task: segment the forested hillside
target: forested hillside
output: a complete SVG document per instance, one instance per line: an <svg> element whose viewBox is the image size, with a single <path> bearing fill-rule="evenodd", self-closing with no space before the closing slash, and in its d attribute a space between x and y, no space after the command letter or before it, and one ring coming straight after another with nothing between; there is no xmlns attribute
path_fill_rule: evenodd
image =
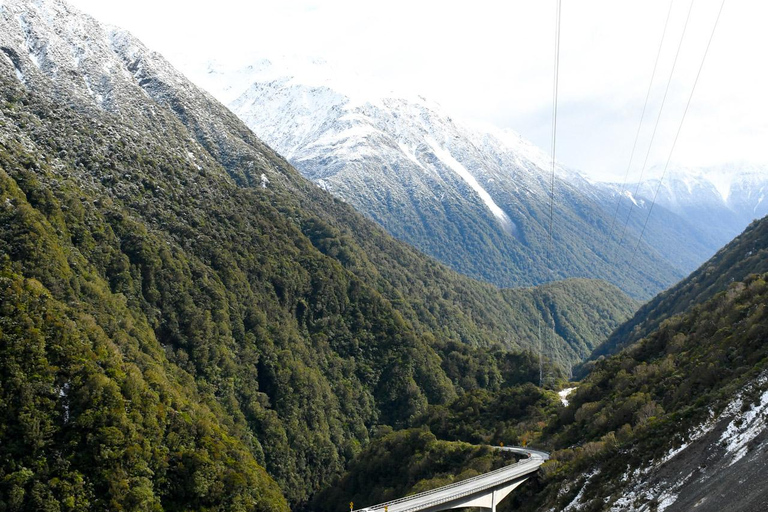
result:
<svg viewBox="0 0 768 512"><path fill-rule="evenodd" d="M556 331L544 344L547 354L564 364L579 360L636 306L612 285L578 280L538 290L504 291L464 278L388 236L382 230L304 179L227 111L125 32L105 29L57 0L34 3L6 1L0 14L0 250L3 292L0 325L0 419L0 506L9 509L115 510L196 509L268 510L300 505L342 472L346 464L367 445L375 425L407 426L432 405L448 404L467 389L500 389L508 373L534 374L529 365L509 369L508 361L536 359L519 351L539 346L533 335L555 317ZM77 60L70 57L77 48L89 48ZM546 375L551 383L559 374L554 366Z"/></svg>
<svg viewBox="0 0 768 512"><path fill-rule="evenodd" d="M764 450L766 392L768 388L768 309L768 274L753 274L740 281L736 281L704 303L690 307L685 313L670 318L651 334L615 355L597 363L591 373L579 386L569 405L550 425L544 434L556 449L544 469L544 489L529 505L520 503L522 510L538 510L543 507L561 509L571 503L579 510L608 510L611 506L638 507L644 503L657 506L667 498L667 507L698 482L721 478L725 470L752 452ZM765 489L765 473L746 465L740 467L739 484L749 480L751 486ZM732 505L729 510L757 510L755 501L742 500L736 508L739 490L732 486L727 492ZM690 474L667 475L666 482L657 477L676 458L682 459ZM713 493L704 487L698 498L701 502ZM656 487L647 486L647 481L654 481Z"/></svg>
<svg viewBox="0 0 768 512"><path fill-rule="evenodd" d="M629 321L623 324L602 344L592 354L591 359L614 353L620 349L646 336L661 325L665 319L688 310L693 306L703 303L717 293L723 290L731 283L744 280L749 274L759 274L768 271L768 224L764 219L752 223L743 233L728 244L697 270L688 277L669 290L662 293L641 307Z"/></svg>
<svg viewBox="0 0 768 512"><path fill-rule="evenodd" d="M326 511L338 508L342 496L356 495L368 505L388 496L387 489L393 486L401 493L415 492L430 484L411 477L422 461L431 461L441 485L472 474L483 456L470 457L457 446L433 441L470 441L477 444L528 443L552 453L537 477L515 491L500 508L504 510L640 511L645 510L729 510L749 512L762 509L768 501L765 456L768 451L768 272L752 272L762 268L766 257L759 257L768 237L768 218L756 222L703 267L710 269L711 282L693 275L689 282L701 285L695 299L680 306L680 312L656 309L645 318L650 331L615 354L597 360L584 380L575 383L567 405L561 405L554 394L512 377L497 390L475 390L463 393L446 405L432 405L411 423L423 429L418 436L405 430L373 442L368 458L375 458L384 445L398 452L403 463L399 479L383 476L380 486L373 477L378 474L362 460L351 465L349 473L321 497ZM445 467L445 453L456 453L455 466Z"/></svg>

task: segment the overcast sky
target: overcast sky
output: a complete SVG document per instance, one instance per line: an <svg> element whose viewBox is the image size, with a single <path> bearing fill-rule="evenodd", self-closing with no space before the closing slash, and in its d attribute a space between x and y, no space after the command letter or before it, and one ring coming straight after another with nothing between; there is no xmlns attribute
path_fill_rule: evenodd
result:
<svg viewBox="0 0 768 512"><path fill-rule="evenodd" d="M275 0L195 2L171 0L69 0L73 4L102 21L126 28L183 70L212 59L245 62L252 54L278 60L281 55L318 57L400 90L418 93L441 104L450 114L514 130L549 152L550 145L554 48L555 0L529 0L440 2L390 0L375 3L357 0ZM624 178L670 4L669 0L564 0L562 10L557 155L559 162L599 177ZM727 0L673 158L673 164L692 167L716 165L729 162L768 162L768 69L766 65L768 2L761 0ZM695 0L647 167L665 164L722 0ZM640 173L691 1L675 0L641 136L630 172L630 181Z"/></svg>

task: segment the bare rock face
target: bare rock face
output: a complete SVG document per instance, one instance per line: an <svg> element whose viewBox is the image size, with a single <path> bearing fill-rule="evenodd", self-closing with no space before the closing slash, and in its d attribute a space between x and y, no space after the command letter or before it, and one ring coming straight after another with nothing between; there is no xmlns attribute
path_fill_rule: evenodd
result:
<svg viewBox="0 0 768 512"><path fill-rule="evenodd" d="M747 386L724 411L686 434L682 444L670 450L666 456L653 464L634 471L628 478L624 496L614 503L612 510L638 511L652 505L659 509L672 512L692 510L710 512L722 511L755 512L763 510L768 506L768 489L766 483L768 444L768 391L758 392L765 387L767 378L763 377Z"/></svg>

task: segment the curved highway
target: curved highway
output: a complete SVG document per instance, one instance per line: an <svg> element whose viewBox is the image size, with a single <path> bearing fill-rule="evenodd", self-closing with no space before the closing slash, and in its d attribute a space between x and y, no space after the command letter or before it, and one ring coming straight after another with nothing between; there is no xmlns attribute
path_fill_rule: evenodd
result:
<svg viewBox="0 0 768 512"><path fill-rule="evenodd" d="M524 479L529 475L536 472L539 468L549 457L548 453L521 447L501 447L497 449L526 456L527 458L497 470L428 491L387 502L360 509L354 512L414 512L427 509L434 510L452 508L449 503L484 493L491 493L495 489L509 483Z"/></svg>

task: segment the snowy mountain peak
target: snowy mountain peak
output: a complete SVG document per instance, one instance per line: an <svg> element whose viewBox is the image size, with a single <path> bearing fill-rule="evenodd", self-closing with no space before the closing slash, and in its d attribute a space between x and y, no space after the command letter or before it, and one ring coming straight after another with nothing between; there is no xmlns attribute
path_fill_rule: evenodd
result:
<svg viewBox="0 0 768 512"><path fill-rule="evenodd" d="M398 97L381 88L373 94L365 83L321 75L328 69L321 63L291 75L276 76L273 66L260 66L237 72L233 81L222 80L221 84L259 78L229 105L263 139L301 168L300 162L326 162L322 165L312 165L311 179L323 179L322 185L338 191L344 187L337 181L346 172L342 162L361 162L386 152L388 161L397 166L398 179L404 179L406 173L413 173L412 184L421 181L426 193L435 194L435 187L460 195L474 195L478 204L484 205L506 233L515 233L515 224L493 195L501 193L498 183L507 183L516 172L523 171L529 175L527 189L545 195L543 166L549 161L545 154L514 133L481 131L455 120L438 105L420 96ZM221 97L231 94L232 90L220 87L217 94ZM428 187L422 183L425 175L434 182ZM457 184L467 190L457 192ZM367 179L383 179L369 175Z"/></svg>
<svg viewBox="0 0 768 512"><path fill-rule="evenodd" d="M668 170L662 182L662 187L668 191L684 191L690 194L715 195L717 199L728 205L733 201L732 195L746 188L759 190L760 184L768 182L768 165L763 164L730 162L722 165L696 168L688 167L675 167ZM658 185L662 170L661 168L652 168L649 173L649 178L643 183Z"/></svg>
<svg viewBox="0 0 768 512"><path fill-rule="evenodd" d="M256 58L251 65L228 66L213 62L192 76L222 101L269 145L288 159L303 175L377 221L392 234L465 273L505 286L529 285L569 276L609 277L620 283L618 263L604 261L589 241L604 238L600 208L584 191L590 184L576 172L557 165L553 184L551 157L512 131L457 120L439 105L417 94L397 94L383 84L374 82L321 61L302 61L297 64ZM567 237L575 245L560 249L569 255L553 266L547 261L551 203L558 228L592 236ZM666 267L655 274L671 275L676 271ZM552 186L558 199L552 202ZM643 288L655 285L644 281Z"/></svg>

